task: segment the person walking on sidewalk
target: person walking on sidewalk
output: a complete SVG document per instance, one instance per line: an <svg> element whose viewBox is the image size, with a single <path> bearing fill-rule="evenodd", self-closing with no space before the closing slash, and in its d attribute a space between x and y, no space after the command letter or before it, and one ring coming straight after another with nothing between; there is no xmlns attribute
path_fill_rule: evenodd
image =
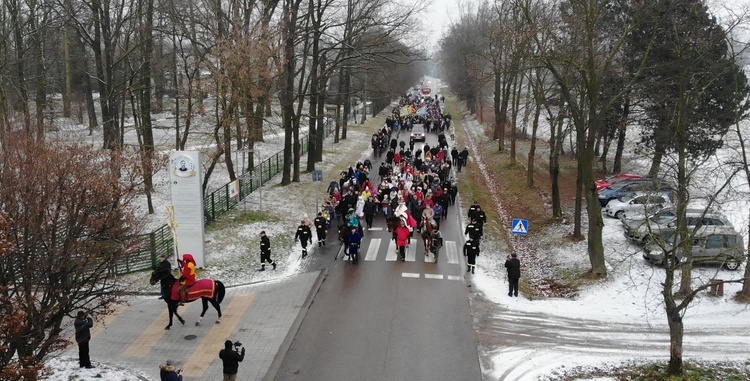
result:
<svg viewBox="0 0 750 381"><path fill-rule="evenodd" d="M79 311L74 322L75 333L75 337L79 350L79 367L89 369L93 368L90 360L89 349L89 344L91 337L90 330L93 326L93 319L83 311Z"/></svg>
<svg viewBox="0 0 750 381"><path fill-rule="evenodd" d="M317 216L313 222L316 229L316 234L318 241L319 247L325 245L328 224L327 219L323 216L323 212L319 212Z"/></svg>
<svg viewBox="0 0 750 381"><path fill-rule="evenodd" d="M219 352L219 357L222 361L223 369L223 381L236 381L237 377L239 362L243 362L245 355L245 349L243 346L239 352L236 347L240 347L241 343L237 342L233 344L232 340L226 340L224 349Z"/></svg>
<svg viewBox="0 0 750 381"><path fill-rule="evenodd" d="M266 262L272 265L273 269L276 269L276 263L271 258L271 247L270 240L267 235L265 231L261 231L260 234L261 239L260 240L261 264L259 271L265 271Z"/></svg>
<svg viewBox="0 0 750 381"><path fill-rule="evenodd" d="M462 167L466 167L468 163L468 158L469 154L468 149L466 146L459 154L459 160L457 166L457 172L461 172Z"/></svg>
<svg viewBox="0 0 750 381"><path fill-rule="evenodd" d="M294 239L297 240L298 238L302 247L302 258L305 258L307 255L307 243L311 240L312 234L310 228L306 225L303 219L298 227Z"/></svg>
<svg viewBox="0 0 750 381"><path fill-rule="evenodd" d="M472 238L469 238L466 242L463 248L463 252L465 257L467 257L467 272L475 273L476 262L476 258L479 254L479 250L478 246L474 243Z"/></svg>
<svg viewBox="0 0 750 381"><path fill-rule="evenodd" d="M518 287L520 276L520 261L517 257L517 253L513 253L506 257L506 261L504 266L507 268L509 285L509 291L508 296L513 296L518 297Z"/></svg>

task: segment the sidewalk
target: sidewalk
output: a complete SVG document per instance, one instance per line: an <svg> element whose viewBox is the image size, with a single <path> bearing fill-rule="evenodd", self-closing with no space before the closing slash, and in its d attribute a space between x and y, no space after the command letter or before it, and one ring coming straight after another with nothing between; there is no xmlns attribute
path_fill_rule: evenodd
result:
<svg viewBox="0 0 750 381"><path fill-rule="evenodd" d="M274 374L276 357L285 353L311 301L311 296L318 287L322 278L321 270L297 275L288 278L251 285L228 288L226 296L221 305L223 315L220 324L214 324L217 314L210 304L201 326L194 326L201 312L201 303L197 301L180 308L181 316L187 321L183 327L175 317L171 331L164 330L169 321L166 304L154 296L133 298L128 306L124 307L108 321L96 325L92 331L91 356L94 364L103 363L148 374L149 380L159 380L159 364L174 358L177 367L184 369L184 381L215 380L222 378L222 363L218 356L219 351L224 348L224 340L240 341L246 349L245 360L239 365L238 380L262 380L270 370L270 377ZM77 349L74 344L65 354L77 358Z"/></svg>

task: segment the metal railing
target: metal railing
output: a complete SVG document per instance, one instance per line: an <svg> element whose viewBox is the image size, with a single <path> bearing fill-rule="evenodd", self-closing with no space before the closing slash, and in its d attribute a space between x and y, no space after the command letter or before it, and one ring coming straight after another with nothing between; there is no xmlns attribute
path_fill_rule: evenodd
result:
<svg viewBox="0 0 750 381"><path fill-rule="evenodd" d="M228 183L212 192L204 198L204 224L207 225L226 213L231 211L251 193L260 188L283 170L283 149L272 156L262 161L251 170L238 177L240 184L237 197L232 198L231 188L235 184L232 182ZM137 236L127 241L123 255L115 261L113 271L115 275L122 275L138 271L150 269L156 265L159 256L173 253L174 248L172 233L169 225L165 224L150 233ZM300 138L300 156L306 154L309 147L309 134ZM326 125L324 131L324 138L329 137L333 131L332 126Z"/></svg>

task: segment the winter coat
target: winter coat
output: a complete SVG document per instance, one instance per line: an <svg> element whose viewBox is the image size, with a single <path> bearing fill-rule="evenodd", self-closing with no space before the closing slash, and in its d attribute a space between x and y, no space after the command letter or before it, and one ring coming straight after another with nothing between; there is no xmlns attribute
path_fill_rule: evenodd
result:
<svg viewBox="0 0 750 381"><path fill-rule="evenodd" d="M322 216L318 216L314 221L315 228L318 230L326 230L327 228L327 219Z"/></svg>
<svg viewBox="0 0 750 381"><path fill-rule="evenodd" d="M299 238L300 242L304 244L305 243L310 240L311 240L312 234L310 229L307 225L303 224L301 224L298 228L295 234L294 240L295 238L295 240Z"/></svg>
<svg viewBox="0 0 750 381"><path fill-rule="evenodd" d="M504 266L507 268L508 276L509 279L519 279L520 277L520 260L517 258L510 258L512 259L507 259Z"/></svg>
<svg viewBox="0 0 750 381"><path fill-rule="evenodd" d="M91 337L90 330L93 326L93 320L89 317L85 317L83 318L76 318L74 323L75 333L75 338L77 343L82 343L90 341Z"/></svg>
<svg viewBox="0 0 750 381"><path fill-rule="evenodd" d="M364 198L360 196L357 201L355 215L360 218L364 216L364 207L365 203Z"/></svg>
<svg viewBox="0 0 750 381"><path fill-rule="evenodd" d="M261 237L260 248L261 253L265 254L270 253L270 247L271 249L270 240L267 235L265 235Z"/></svg>
<svg viewBox="0 0 750 381"><path fill-rule="evenodd" d="M354 231L356 232L350 234L348 238L349 255L350 254L356 254L359 252L359 248L361 243L362 236L361 235L358 231Z"/></svg>
<svg viewBox="0 0 750 381"><path fill-rule="evenodd" d="M370 215L374 215L376 209L375 205L377 205L373 202L372 198L369 198L365 203L363 209L364 214L369 216Z"/></svg>
<svg viewBox="0 0 750 381"><path fill-rule="evenodd" d="M225 343L225 349L220 351L219 356L223 363L223 374L230 375L237 374L238 370L239 362L242 362L244 360L245 352L244 346L239 353L231 348L231 344L227 345Z"/></svg>
<svg viewBox="0 0 750 381"><path fill-rule="evenodd" d="M196 262L191 254L184 254L183 256L182 263L181 284L192 286L196 281Z"/></svg>
<svg viewBox="0 0 750 381"><path fill-rule="evenodd" d="M403 226L400 226L395 229L397 246L406 246L409 242L409 236L410 234L409 229Z"/></svg>
<svg viewBox="0 0 750 381"><path fill-rule="evenodd" d="M182 375L177 374L176 369L173 365L161 364L160 367L160 377L161 381L182 381Z"/></svg>

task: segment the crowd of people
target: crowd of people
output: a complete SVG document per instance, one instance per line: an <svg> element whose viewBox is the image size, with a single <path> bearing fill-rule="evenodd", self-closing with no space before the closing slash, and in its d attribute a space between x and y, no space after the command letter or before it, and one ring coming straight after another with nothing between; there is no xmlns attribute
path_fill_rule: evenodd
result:
<svg viewBox="0 0 750 381"><path fill-rule="evenodd" d="M346 255L356 264L358 260L358 249L365 231L373 226L374 219L379 216L396 222L393 227L394 237L403 236L397 242L403 260L404 248L415 230L421 231L420 222L425 216L437 236L436 242L443 242L439 230L441 221L448 217L448 208L455 204L458 188L457 183L451 174L453 166L462 166L468 156L468 149L449 151L449 145L445 135L445 129L450 127L450 116L443 115L440 110L440 101L430 97L420 97L407 94L392 111L381 128L372 135L373 160L385 157L375 173L370 157L358 162L341 173L338 181L333 181L328 185L327 195L315 220L311 222L305 215L295 236L302 246L302 257L307 256L307 246L312 240L311 228L315 228L319 246L325 245L328 231L335 226L339 226L339 237L346 245ZM438 144L432 148L427 144L415 150L415 143L406 132L415 124L426 124L438 132ZM408 234L404 233L399 227L405 228ZM423 114L418 110L426 110Z"/></svg>

